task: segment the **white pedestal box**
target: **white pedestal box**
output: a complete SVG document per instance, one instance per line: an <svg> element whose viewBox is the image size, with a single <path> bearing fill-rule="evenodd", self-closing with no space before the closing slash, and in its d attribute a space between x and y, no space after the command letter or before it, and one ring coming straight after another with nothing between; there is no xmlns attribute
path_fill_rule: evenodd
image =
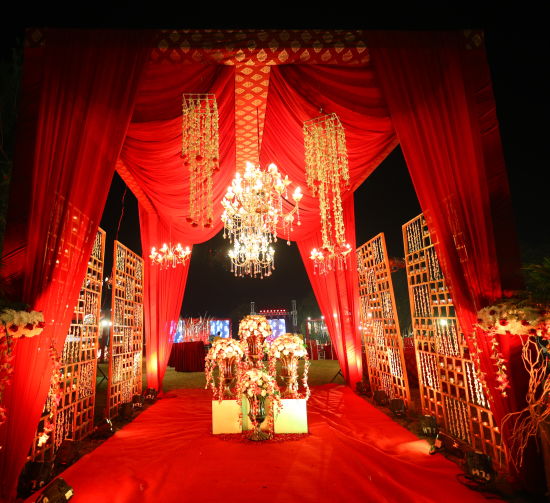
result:
<svg viewBox="0 0 550 503"><path fill-rule="evenodd" d="M240 407L236 400L224 400L220 402L217 400L212 401L212 434L224 434L241 433L241 427L239 420Z"/></svg>
<svg viewBox="0 0 550 503"><path fill-rule="evenodd" d="M275 415L274 428L274 433L308 433L307 406L307 401L304 399L282 399L282 410L277 411Z"/></svg>

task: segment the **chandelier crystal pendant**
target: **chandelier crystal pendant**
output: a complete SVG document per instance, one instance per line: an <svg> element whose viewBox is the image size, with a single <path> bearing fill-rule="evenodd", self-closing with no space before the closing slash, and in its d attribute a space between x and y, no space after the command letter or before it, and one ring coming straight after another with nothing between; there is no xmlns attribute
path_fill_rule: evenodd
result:
<svg viewBox="0 0 550 503"><path fill-rule="evenodd" d="M319 197L322 238L322 249L312 249L310 257L314 264L314 272L321 274L325 274L332 270L343 269L347 266L346 259L351 250L351 246L346 242L342 203L342 192L349 188L349 173L345 134L344 129L337 115L333 113L304 122L304 139L307 182L314 196Z"/></svg>
<svg viewBox="0 0 550 503"><path fill-rule="evenodd" d="M295 220L300 226L299 203L302 198L301 190L298 186L291 197L295 204L290 212L283 214L282 198L288 199L287 189L291 182L286 175L283 179L275 164L270 164L266 170L248 162L242 175L238 171L222 201L224 211L221 217L224 227L224 238L228 238L233 245L229 252L232 272L237 276L269 277L274 269L274 249L272 245L276 242L277 227L281 228L286 235L288 244Z"/></svg>
<svg viewBox="0 0 550 503"><path fill-rule="evenodd" d="M168 244L164 243L162 247L158 250L153 246L149 257L154 265L160 265L161 270L170 267L175 268L178 264L185 265L191 256L191 251L189 247L183 248L181 244L178 242L174 248L171 243Z"/></svg>
<svg viewBox="0 0 550 503"><path fill-rule="evenodd" d="M190 190L189 213L186 220L194 227L211 227L213 222L213 176L219 169L219 152L218 111L215 94L183 94L182 109L183 113L182 130L182 156L184 160L184 165L189 168L190 176Z"/></svg>

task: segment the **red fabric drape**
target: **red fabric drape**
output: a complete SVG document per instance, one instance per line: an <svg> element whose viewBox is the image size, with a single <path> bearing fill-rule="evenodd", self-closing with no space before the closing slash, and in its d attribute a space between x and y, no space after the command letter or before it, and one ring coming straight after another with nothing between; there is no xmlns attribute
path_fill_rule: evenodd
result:
<svg viewBox="0 0 550 503"><path fill-rule="evenodd" d="M303 122L321 115L320 106L327 113L337 113L346 132L350 177L350 190L345 194L344 215L348 242L355 248L355 224L352 193L378 165L397 144L389 114L370 67L309 66L305 65L285 65L272 68L261 154L262 165L275 162L283 174L287 174L293 183L300 186L304 194L300 207L302 226L296 226L290 238L296 240L319 306L324 316L346 382L352 386L362 378L361 348L358 327L359 294L355 252L349 259L350 264L346 271L333 272L325 276L315 275L309 256L312 248L322 248L320 233L319 203L317 198L312 196L306 182L303 139Z"/></svg>
<svg viewBox="0 0 550 503"><path fill-rule="evenodd" d="M334 346L343 376L348 384L354 387L356 383L362 380L361 342L359 328L359 287L357 270L354 207L354 199L352 195L343 202L344 220L346 227L346 238L353 251L349 254L346 270L332 271L325 275L315 274L313 265L309 257L312 248L322 248L322 239L320 230L297 242L308 276Z"/></svg>
<svg viewBox="0 0 550 503"><path fill-rule="evenodd" d="M357 188L397 144L392 122L370 67L313 66L301 65L284 65L271 68L270 83L261 149L262 166L274 162L282 173L288 175L292 182L291 189L297 185L301 187L304 196L300 204L301 226L295 226L290 239L298 241L316 231L320 227L318 198L312 196L306 182L303 125L304 121L319 117L321 105L325 113L337 113L345 130L350 172L350 192ZM280 237L286 240L286 235L281 233Z"/></svg>
<svg viewBox="0 0 550 503"><path fill-rule="evenodd" d="M148 386L160 390L168 362L178 322L189 269L189 262L184 266L180 265L175 268L160 270L158 265L152 265L151 261L146 258L144 262L144 319L146 354L147 380ZM157 215L145 211L140 205L139 212L142 247L145 251L150 250L152 246L161 247L162 243L169 242L175 243L181 240L179 236L173 233L162 224Z"/></svg>
<svg viewBox="0 0 550 503"><path fill-rule="evenodd" d="M135 111L121 155L130 178L123 171L119 171L123 179L138 188L137 199L158 214L166 225L171 225L172 230L184 246L206 241L219 232L223 225L220 218L223 209L220 202L235 173L235 147L234 108L235 92L234 83L235 75L233 67L210 65L175 65L171 63L152 63L147 66L141 83ZM214 211L214 224L211 228L193 227L185 221L189 213L190 184L188 168L184 167L181 155L182 93L212 93L216 95L219 117L220 171L214 175L213 203Z"/></svg>
<svg viewBox="0 0 550 503"><path fill-rule="evenodd" d="M13 498L18 475L25 461L48 391L52 367L47 348L52 344L59 352L62 348L85 272L114 169L132 112L137 85L147 52L143 43L144 33L108 32L73 32L69 30L53 30L46 33L47 41L40 64L34 66L34 54L29 57L30 66L25 63L22 106L29 105L37 113L36 130L29 133L19 128L15 174L12 190L22 210L19 217L13 206L10 210L10 220L6 235L7 269L11 275L21 278L18 297L45 314L46 327L40 337L20 340L16 346L13 379L5 394L5 403L8 409L8 420L0 430L0 497L9 500ZM29 117L29 110L22 110L22 117ZM26 243L21 243L21 231L26 237Z"/></svg>
<svg viewBox="0 0 550 503"><path fill-rule="evenodd" d="M465 333L471 333L477 310L502 296L507 285L518 286L512 273L519 270L517 243L512 226L508 183L503 161L489 77L482 54L467 55L466 42L461 32L419 34L421 33L370 33L368 38L370 51L383 89L421 207L436 238L436 246L445 275L449 279L460 324ZM480 335L477 342L481 348L481 369L486 375L493 399L492 409L498 421L514 406L514 400L504 398L497 389L496 369L491 358L490 341ZM502 346L504 356L509 357L515 341ZM509 272L504 277L501 272L507 268ZM511 393L519 390L513 384Z"/></svg>

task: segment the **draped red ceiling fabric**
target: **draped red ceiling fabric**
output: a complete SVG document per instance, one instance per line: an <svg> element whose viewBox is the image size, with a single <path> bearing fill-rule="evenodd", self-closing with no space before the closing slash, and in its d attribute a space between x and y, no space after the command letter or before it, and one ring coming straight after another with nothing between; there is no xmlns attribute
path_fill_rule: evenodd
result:
<svg viewBox="0 0 550 503"><path fill-rule="evenodd" d="M298 241L299 250L314 292L335 348L342 373L347 383L353 386L362 379L361 341L359 327L359 313L360 305L356 255L353 251L349 256L347 269L332 271L325 275L315 274L313 264L309 257L312 248L322 248L322 234L318 231L308 237ZM354 209L354 198L351 194L343 203L346 238L354 251L356 247Z"/></svg>
<svg viewBox="0 0 550 503"><path fill-rule="evenodd" d="M21 212L27 217L26 227L15 217L6 232L8 246L17 242L12 233L26 231L26 242L17 250L6 249L12 263L8 267L12 274L19 274L22 279L21 299L34 309L43 311L47 327L39 337L19 340L15 348L14 375L5 395L5 404L8 409L8 420L0 430L0 497L9 500L14 497L17 478L27 456L49 388L52 367L49 355L50 344L60 353L67 334L73 311L82 283L115 166L132 112L138 81L148 53L145 42L146 33L104 32L54 30L47 31L41 64L25 65L24 72L29 73L23 83L32 85L23 89L22 105L37 103L33 92L39 92L35 135L18 130L18 156L15 166L16 177L12 188L22 206L28 201L30 208ZM32 160L27 152L35 152Z"/></svg>
<svg viewBox="0 0 550 503"><path fill-rule="evenodd" d="M391 120L370 67L358 67L287 65L272 68L261 156L263 166L274 161L282 173L287 174L293 183L302 187L304 194L300 207L302 226L295 226L290 238L296 240L319 306L324 316L331 339L337 350L338 360L347 383L353 385L362 379L361 344L359 334L359 299L355 247L355 220L353 208L353 192L397 144ZM319 116L321 106L324 113L336 113L341 121L346 133L351 188L344 195L344 218L347 239L353 250L348 259L348 267L345 271L332 272L325 276L316 275L309 257L312 248L322 246L318 198L311 195L306 183L303 132L303 122ZM280 238L287 238L281 231Z"/></svg>
<svg viewBox="0 0 550 503"><path fill-rule="evenodd" d="M150 212L155 212L169 228L175 241L179 241L183 246L204 242L219 232L223 225L220 219L222 211L221 200L235 173L234 84L234 66L192 64L180 65L168 62L148 64L141 83L134 113L120 157L131 178L125 177L124 170L120 171L122 178L137 186L139 192L138 197L143 207L146 203ZM190 182L189 169L183 166L182 153L182 93L215 93L219 113L220 169L214 176L213 201L214 221L211 228L193 227L185 220L189 214Z"/></svg>
<svg viewBox="0 0 550 503"><path fill-rule="evenodd" d="M518 255L511 213L508 182L504 166L489 76L482 48L478 48L460 32L422 34L372 32L368 37L369 48L383 89L419 201L431 230L436 235L436 247L445 275L449 279L460 324L464 332L471 333L477 310L500 298L506 288L517 288ZM496 369L493 364L490 340L478 333L477 341L481 349L481 370L485 373L492 396L492 409L498 421L516 405L513 398L504 398L497 389ZM502 338L504 357L509 357L514 350L514 342ZM512 394L519 391L521 377L512 375ZM468 55L469 50L478 54Z"/></svg>
<svg viewBox="0 0 550 503"><path fill-rule="evenodd" d="M160 390L161 388L178 322L189 269L189 263L161 270L158 265L153 265L150 260L144 259L144 311L145 335L147 352L146 363L147 382L149 387ZM173 238L169 227L162 223L157 214L148 212L140 205L139 210L141 241L144 250L150 250L153 245L157 247L162 243L167 243Z"/></svg>

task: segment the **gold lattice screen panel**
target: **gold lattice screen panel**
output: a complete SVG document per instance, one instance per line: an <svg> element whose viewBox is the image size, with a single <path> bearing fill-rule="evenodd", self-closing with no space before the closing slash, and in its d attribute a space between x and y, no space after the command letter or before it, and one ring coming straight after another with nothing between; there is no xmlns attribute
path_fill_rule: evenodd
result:
<svg viewBox="0 0 550 503"><path fill-rule="evenodd" d="M105 231L99 229L94 242L85 277L74 312L72 322L63 348L60 385L61 397L56 413L51 420L55 427L48 440L43 446L38 447L38 439L44 428L44 420L50 413L47 403L37 431L37 436L31 450L32 460L51 460L56 450L65 439L78 441L91 433L93 429L96 382L97 357L102 289L103 281L105 238Z"/></svg>
<svg viewBox="0 0 550 503"><path fill-rule="evenodd" d="M117 241L114 241L114 256L112 280L112 308L111 315L112 323L109 344L109 369L108 376L107 417L115 417L118 413L120 404L131 402L134 395L142 392L143 317L143 259Z"/></svg>
<svg viewBox="0 0 550 503"><path fill-rule="evenodd" d="M403 341L400 333L389 263L384 235L381 233L357 249L360 302L360 313L363 343L366 359L370 384L373 391L384 390L390 398L402 398L408 405L410 397L409 386L406 371L403 347Z"/></svg>
<svg viewBox="0 0 550 503"><path fill-rule="evenodd" d="M469 355L467 343L458 323L450 292L442 272L425 218L420 215L403 226L406 267L422 408L423 414L436 416L440 429L456 439L490 456L497 465L504 465L505 455L501 443L500 433Z"/></svg>

